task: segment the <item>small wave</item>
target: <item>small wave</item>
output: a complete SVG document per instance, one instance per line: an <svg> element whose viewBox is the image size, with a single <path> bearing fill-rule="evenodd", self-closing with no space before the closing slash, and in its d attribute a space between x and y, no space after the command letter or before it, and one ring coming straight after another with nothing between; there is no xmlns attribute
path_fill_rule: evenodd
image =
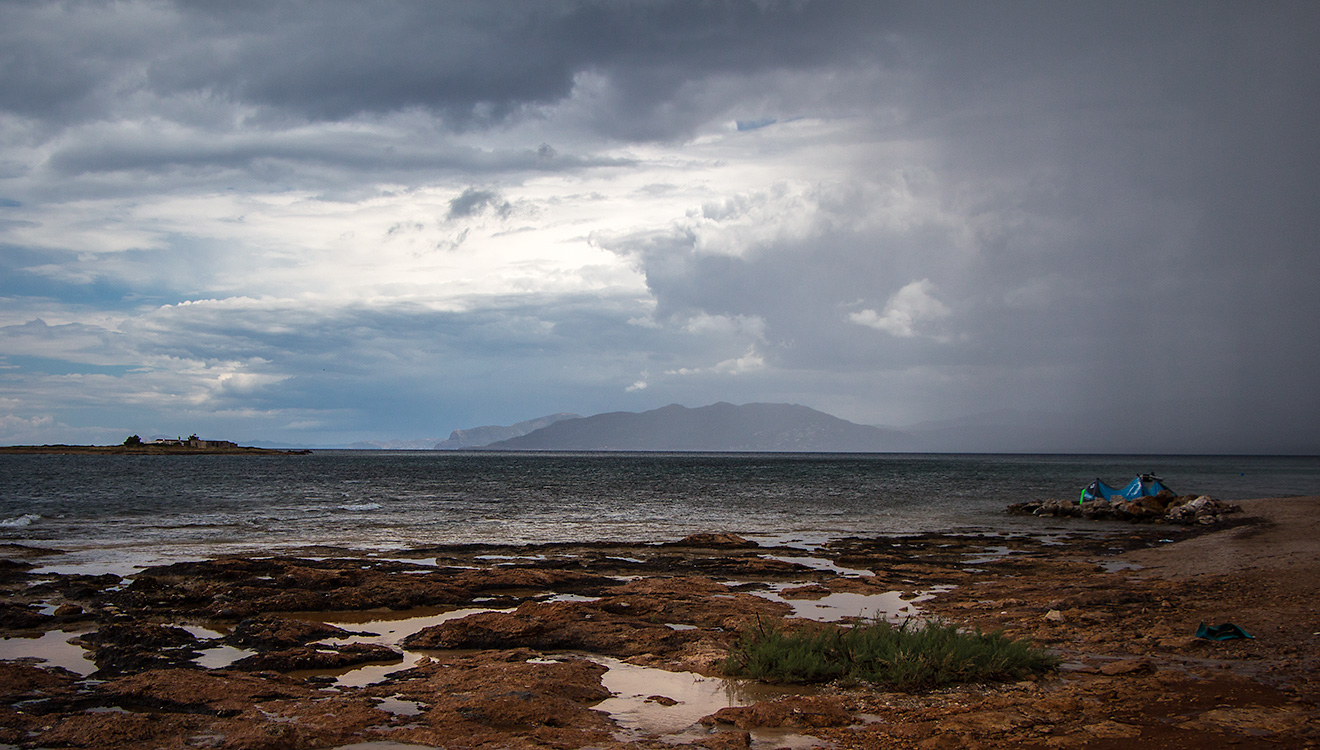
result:
<svg viewBox="0 0 1320 750"><path fill-rule="evenodd" d="M9 528L16 528L25 527L30 525L41 518L41 515L28 513L20 516L0 521L0 527Z"/></svg>
<svg viewBox="0 0 1320 750"><path fill-rule="evenodd" d="M360 511L375 510L381 508L381 504L373 502L366 502L368 503L363 503L343 505L339 506L340 509L350 511Z"/></svg>

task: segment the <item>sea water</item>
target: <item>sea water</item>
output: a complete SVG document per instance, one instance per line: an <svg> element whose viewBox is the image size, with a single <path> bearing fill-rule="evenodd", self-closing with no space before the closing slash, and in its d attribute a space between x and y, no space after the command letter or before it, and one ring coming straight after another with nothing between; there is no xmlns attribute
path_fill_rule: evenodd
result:
<svg viewBox="0 0 1320 750"><path fill-rule="evenodd" d="M659 542L701 532L729 532L773 542L823 541L830 538L929 531L1009 530L1041 521L1006 516L1006 504L1033 499L1073 498L1095 477L1119 486L1138 473L1155 472L1177 492L1225 499L1320 494L1320 457L827 454L544 453L319 451L310 455L249 456L239 455L0 455L0 541L71 551L97 570L114 570L114 560L163 561L230 553L274 553L314 545L383 550L461 543L512 544L593 541Z"/></svg>

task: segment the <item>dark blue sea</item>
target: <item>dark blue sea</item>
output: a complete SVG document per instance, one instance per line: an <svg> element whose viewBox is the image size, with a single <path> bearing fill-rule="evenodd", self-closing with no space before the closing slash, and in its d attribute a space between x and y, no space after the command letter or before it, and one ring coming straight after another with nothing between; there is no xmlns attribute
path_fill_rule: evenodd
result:
<svg viewBox="0 0 1320 750"><path fill-rule="evenodd" d="M301 456L166 456L0 455L0 541L63 549L88 562L173 560L233 552L278 552L316 544L382 550L454 543L529 543L583 541L667 541L698 532L732 532L760 540L786 542L848 536L929 531L1040 528L1042 519L1010 517L1002 511L1008 503L1033 499L1073 498L1095 477L1120 487L1137 473L1154 472L1179 494L1206 494L1221 500L1320 494L1320 457L977 455L655 454L323 451Z"/></svg>

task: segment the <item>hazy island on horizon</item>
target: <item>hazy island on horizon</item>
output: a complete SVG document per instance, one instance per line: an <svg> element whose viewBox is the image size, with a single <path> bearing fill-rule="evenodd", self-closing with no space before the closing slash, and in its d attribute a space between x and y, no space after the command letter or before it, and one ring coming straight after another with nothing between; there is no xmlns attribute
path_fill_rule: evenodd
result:
<svg viewBox="0 0 1320 750"><path fill-rule="evenodd" d="M298 455L311 454L310 450L290 450L245 446L241 446L231 441L201 439L195 434L186 439L157 439L151 442L143 442L137 434L129 436L123 443L115 445L77 445L59 444L0 446L0 453L15 454L88 454L111 455L184 455L207 454L277 455Z"/></svg>

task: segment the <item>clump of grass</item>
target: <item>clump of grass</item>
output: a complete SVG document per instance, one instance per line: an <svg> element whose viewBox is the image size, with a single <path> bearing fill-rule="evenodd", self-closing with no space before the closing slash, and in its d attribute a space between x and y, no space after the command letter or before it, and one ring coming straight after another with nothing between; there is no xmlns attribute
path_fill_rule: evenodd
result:
<svg viewBox="0 0 1320 750"><path fill-rule="evenodd" d="M818 626L788 630L758 622L758 627L743 633L724 664L726 674L779 683L813 683L837 680L859 680L906 690L928 689L958 683L1020 680L1032 674L1056 668L1058 659L1022 640L1011 639L998 630L987 634L961 631L955 626L932 621L913 626L910 620L897 627L879 620L850 627Z"/></svg>

